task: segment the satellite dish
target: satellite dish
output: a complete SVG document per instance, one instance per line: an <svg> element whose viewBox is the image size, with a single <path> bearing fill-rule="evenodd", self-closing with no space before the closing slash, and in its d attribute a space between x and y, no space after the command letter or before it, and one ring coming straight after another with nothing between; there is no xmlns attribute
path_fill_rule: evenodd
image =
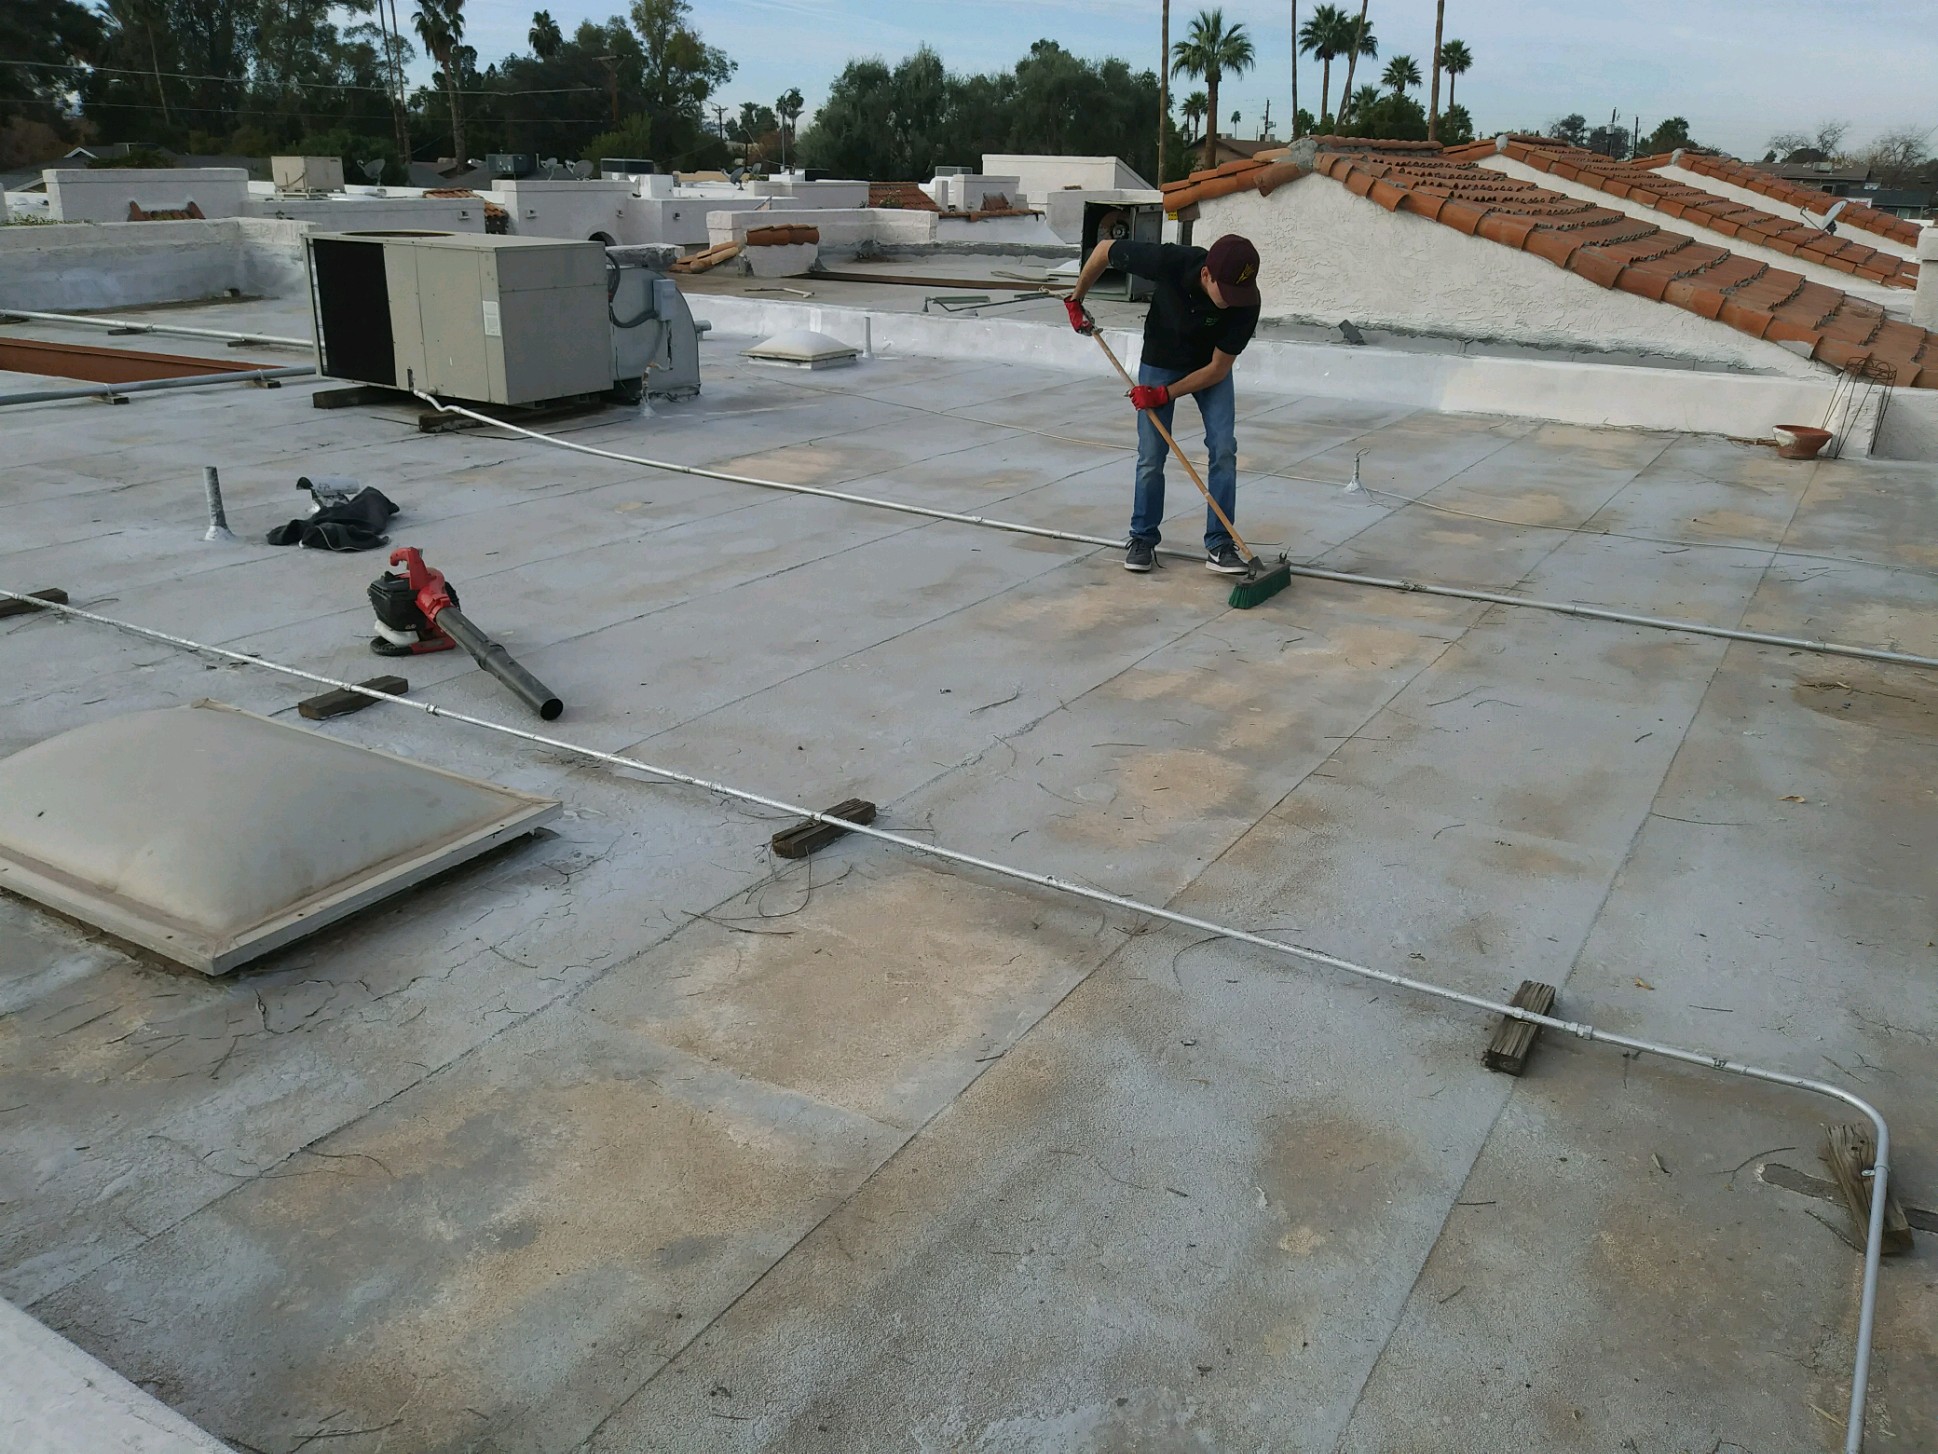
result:
<svg viewBox="0 0 1938 1454"><path fill-rule="evenodd" d="M547 179L555 179L561 165L558 158L545 158L539 162L539 166L545 171Z"/></svg>
<svg viewBox="0 0 1938 1454"><path fill-rule="evenodd" d="M1835 234L1837 230L1836 225L1836 220L1849 204L1849 199L1843 199L1834 204L1825 215L1824 220L1820 225L1822 230L1829 234Z"/></svg>
<svg viewBox="0 0 1938 1454"><path fill-rule="evenodd" d="M386 168L386 161L382 158L375 158L359 163L360 169L372 185L379 184Z"/></svg>
<svg viewBox="0 0 1938 1454"><path fill-rule="evenodd" d="M568 169L573 178L583 180L590 177L594 169L594 163L584 160L580 160L570 163Z"/></svg>

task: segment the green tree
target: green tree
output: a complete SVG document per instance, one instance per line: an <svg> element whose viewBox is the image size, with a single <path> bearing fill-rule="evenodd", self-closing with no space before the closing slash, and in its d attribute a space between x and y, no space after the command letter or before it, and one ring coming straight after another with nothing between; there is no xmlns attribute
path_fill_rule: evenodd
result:
<svg viewBox="0 0 1938 1454"><path fill-rule="evenodd" d="M1680 117L1670 117L1661 122L1649 137L1637 141L1637 152L1650 155L1665 153L1693 146L1687 119Z"/></svg>
<svg viewBox="0 0 1938 1454"><path fill-rule="evenodd" d="M1448 108L1450 113L1455 103L1455 81L1458 76L1466 73L1471 68L1472 58L1468 45L1457 39L1449 39L1441 46L1441 67L1449 77Z"/></svg>
<svg viewBox="0 0 1938 1454"><path fill-rule="evenodd" d="M1333 59L1342 53L1350 41L1351 18L1337 5L1321 4L1316 7L1299 33L1299 53L1309 55L1319 60L1322 66L1322 92L1319 113L1322 119L1330 115L1330 69Z"/></svg>
<svg viewBox="0 0 1938 1454"><path fill-rule="evenodd" d="M9 0L0 7L0 55L13 64L0 65L0 117L33 119L48 124L60 121L65 111L64 100L75 79L70 67L93 56L105 38L102 18L70 0Z"/></svg>
<svg viewBox="0 0 1938 1454"><path fill-rule="evenodd" d="M780 125L781 161L785 168L788 148L794 137L796 124L804 108L804 98L798 87L791 87L775 102L775 109Z"/></svg>
<svg viewBox="0 0 1938 1454"><path fill-rule="evenodd" d="M1368 85L1355 94L1352 113L1355 135L1371 139L1422 140L1426 138L1427 122L1426 112L1416 100L1398 91L1383 94Z"/></svg>
<svg viewBox="0 0 1938 1454"><path fill-rule="evenodd" d="M1407 89L1421 84L1422 76L1417 64L1409 55L1397 54L1390 58L1383 74L1382 83L1391 88L1395 94L1403 95Z"/></svg>
<svg viewBox="0 0 1938 1454"><path fill-rule="evenodd" d="M1559 119L1550 124L1546 134L1569 145L1578 147L1585 146L1587 139L1587 123L1582 115L1575 113Z"/></svg>
<svg viewBox="0 0 1938 1454"><path fill-rule="evenodd" d="M1207 131L1203 154L1204 166L1216 166L1217 130L1217 104L1219 87L1226 74L1236 77L1251 69L1255 59L1254 44L1241 23L1226 24L1221 8L1201 11L1192 21L1185 39L1177 46L1172 65L1173 74L1203 79L1207 93Z"/></svg>
<svg viewBox="0 0 1938 1454"><path fill-rule="evenodd" d="M1191 142L1195 144L1198 138L1198 129L1208 112L1209 104L1204 91L1193 91L1187 97L1182 106L1182 112L1186 121Z"/></svg>
<svg viewBox="0 0 1938 1454"><path fill-rule="evenodd" d="M722 50L706 44L689 22L690 7L685 0L635 0L629 13L640 43L645 114L650 118L658 146L671 154L674 164L697 164L710 158L725 159L724 141L709 135L704 125L704 104L734 74L735 64Z"/></svg>
<svg viewBox="0 0 1938 1454"><path fill-rule="evenodd" d="M646 158L652 156L652 133L649 119L638 113L626 118L618 128L597 135L583 142L579 148L587 159L614 158Z"/></svg>
<svg viewBox="0 0 1938 1454"><path fill-rule="evenodd" d="M556 56L564 43L564 38L556 21L548 10L535 11L528 35L528 39L533 55L541 60L549 60Z"/></svg>
<svg viewBox="0 0 1938 1454"><path fill-rule="evenodd" d="M1371 136L1372 132L1365 129L1373 124L1371 114L1381 101L1381 94L1376 86L1368 85L1359 88L1342 101L1341 127L1350 122L1354 129L1350 134L1356 136Z"/></svg>
<svg viewBox="0 0 1938 1454"><path fill-rule="evenodd" d="M1361 0L1360 11L1345 49L1348 59L1347 71L1342 86L1341 115L1351 110L1346 98L1354 92L1353 82L1359 57L1377 58L1378 52L1377 41L1367 16L1368 0Z"/></svg>
<svg viewBox="0 0 1938 1454"><path fill-rule="evenodd" d="M464 0L418 0L418 7L413 16L414 27L427 52L438 64L440 78L448 97L451 114L453 156L461 165L467 160L460 89L461 62L458 53L464 34Z"/></svg>
<svg viewBox="0 0 1938 1454"><path fill-rule="evenodd" d="M1459 145L1475 140L1475 135L1472 120L1465 107L1457 104L1450 104L1439 118L1439 140L1448 145Z"/></svg>

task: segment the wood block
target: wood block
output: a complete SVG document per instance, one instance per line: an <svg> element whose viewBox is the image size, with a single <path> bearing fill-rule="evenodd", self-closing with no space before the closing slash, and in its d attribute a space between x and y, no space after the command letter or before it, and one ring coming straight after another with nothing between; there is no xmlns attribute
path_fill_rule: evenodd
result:
<svg viewBox="0 0 1938 1454"><path fill-rule="evenodd" d="M371 385L354 385L346 387L317 390L311 395L313 407L317 409L335 409L379 404L398 401L398 391Z"/></svg>
<svg viewBox="0 0 1938 1454"><path fill-rule="evenodd" d="M1845 1199L1856 1226L1856 1241L1867 1245L1870 1218L1871 1180L1864 1174L1875 1165L1876 1145L1874 1127L1864 1123L1827 1126L1823 1159L1828 1164ZM1907 1217L1895 1194L1887 1189L1886 1210L1880 1255L1895 1256L1912 1250L1912 1235Z"/></svg>
<svg viewBox="0 0 1938 1454"><path fill-rule="evenodd" d="M0 618L33 613L42 609L29 601L5 599L0 601ZM69 598L65 591L57 587L25 593L36 600L67 605Z"/></svg>
<svg viewBox="0 0 1938 1454"><path fill-rule="evenodd" d="M771 841L772 848L780 856L791 859L803 858L844 836L847 830L836 825L818 822L810 819L775 834ZM849 799L827 810L827 816L866 826L875 820L877 809L874 803L859 799Z"/></svg>
<svg viewBox="0 0 1938 1454"><path fill-rule="evenodd" d="M299 702L297 706L300 715L309 720L323 720L356 712L375 704L373 698L344 689L335 689ZM401 695L409 691L406 678L394 675L379 675L358 684L370 690L391 695Z"/></svg>
<svg viewBox="0 0 1938 1454"><path fill-rule="evenodd" d="M1515 1076L1521 1076L1542 1027L1504 1015L1496 1028L1483 1057L1486 1068ZM1525 979L1508 1003L1544 1016L1552 1013L1557 993L1552 985Z"/></svg>

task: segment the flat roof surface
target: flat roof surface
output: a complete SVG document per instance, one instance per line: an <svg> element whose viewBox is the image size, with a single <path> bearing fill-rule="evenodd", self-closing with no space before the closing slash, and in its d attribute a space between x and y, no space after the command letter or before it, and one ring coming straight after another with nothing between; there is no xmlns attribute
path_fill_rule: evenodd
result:
<svg viewBox="0 0 1938 1454"><path fill-rule="evenodd" d="M234 1446L268 1451L861 1449L1796 1450L1840 1447L1860 1262L1817 1152L1826 1102L1548 1036L1519 1081L1482 1069L1483 1017L851 837L801 863L768 852L783 819L399 708L381 706L313 729L565 802L556 835L502 853L220 981L166 968L12 898L0 898L0 1292ZM450 576L469 614L566 699L558 736L816 806L868 797L886 827L1492 997L1531 977L1558 985L1565 1016L1849 1084L1892 1117L1896 1186L1914 1208L1938 1197L1932 830L1938 782L1938 679L1916 670L1308 580L1246 613L1192 561L1130 576L1111 552L642 469L480 431L426 437L403 408L314 411L303 383L16 409L0 415L0 586L67 589L78 606L339 677L377 675L364 588L384 562L261 544L303 504L298 474L354 475L403 506L392 533ZM1788 461L1728 440L1447 415L1242 387L1240 528L1324 564L1938 654L1938 471L1927 465ZM1115 379L984 362L884 358L814 375L759 368L709 335L700 398L546 426L598 446L1110 536L1126 526L1132 424ZM211 697L287 720L312 686L43 615L0 622L0 751L119 713ZM1870 1428L1879 1449L1938 1447L1938 1284L1924 1233L1882 1279ZM414 697L534 730L542 726L459 652L404 662ZM171 322L301 332L300 302L166 310ZM238 545L203 542L202 465L219 465ZM1203 510L1174 474L1166 543L1194 546Z"/></svg>

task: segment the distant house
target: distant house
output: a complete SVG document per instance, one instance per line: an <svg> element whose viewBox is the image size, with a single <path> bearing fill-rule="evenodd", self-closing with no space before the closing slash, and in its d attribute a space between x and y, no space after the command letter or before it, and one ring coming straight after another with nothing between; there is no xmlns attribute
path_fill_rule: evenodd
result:
<svg viewBox="0 0 1938 1454"><path fill-rule="evenodd" d="M1917 219L1931 216L1938 193L1928 187L1897 188L1867 187L1852 194L1874 209L1903 218Z"/></svg>
<svg viewBox="0 0 1938 1454"><path fill-rule="evenodd" d="M1760 163L1757 168L1790 183L1838 196L1848 196L1862 190L1870 180L1870 170L1863 166L1841 166L1828 160L1806 162Z"/></svg>

